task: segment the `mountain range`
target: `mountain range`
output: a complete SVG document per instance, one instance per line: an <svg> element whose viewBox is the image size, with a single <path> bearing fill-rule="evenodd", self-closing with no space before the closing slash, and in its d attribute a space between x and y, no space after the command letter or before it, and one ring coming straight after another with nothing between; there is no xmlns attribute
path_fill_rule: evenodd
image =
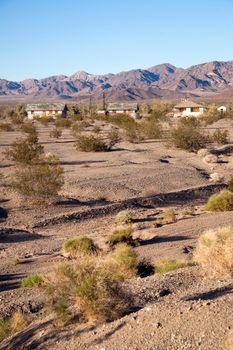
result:
<svg viewBox="0 0 233 350"><path fill-rule="evenodd" d="M88 99L92 96L93 100L101 100L104 90L107 101L124 101L152 99L177 99L186 96L191 96L197 98L210 98L229 99L233 97L233 60L228 62L216 61L195 65L185 69L176 67L167 63L154 66L147 69L136 69L115 74L96 75L88 73L84 71L79 71L70 76L60 75L53 76L42 79L28 79L18 82L0 79L0 99L18 99L38 101L50 99L57 100L67 100L84 101Z"/></svg>

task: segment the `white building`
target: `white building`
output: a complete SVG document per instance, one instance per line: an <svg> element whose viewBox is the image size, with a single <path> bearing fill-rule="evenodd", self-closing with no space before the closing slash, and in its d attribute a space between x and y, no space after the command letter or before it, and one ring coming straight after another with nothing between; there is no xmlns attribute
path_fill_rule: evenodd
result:
<svg viewBox="0 0 233 350"><path fill-rule="evenodd" d="M139 111L139 107L137 103L109 103L106 111L108 115L126 114L134 118L134 119L138 118Z"/></svg>
<svg viewBox="0 0 233 350"><path fill-rule="evenodd" d="M204 108L202 105L198 104L197 103L190 100L185 100L175 106L174 109L174 117L187 117L192 116L197 117L203 114L204 112Z"/></svg>
<svg viewBox="0 0 233 350"><path fill-rule="evenodd" d="M221 106L217 108L218 112L222 113L226 113L227 111L227 107L225 106Z"/></svg>
<svg viewBox="0 0 233 350"><path fill-rule="evenodd" d="M68 110L66 105L61 103L53 103L49 104L27 104L26 108L28 119L32 120L32 119L36 118L47 117L53 117L54 119L59 116L66 117L67 110Z"/></svg>

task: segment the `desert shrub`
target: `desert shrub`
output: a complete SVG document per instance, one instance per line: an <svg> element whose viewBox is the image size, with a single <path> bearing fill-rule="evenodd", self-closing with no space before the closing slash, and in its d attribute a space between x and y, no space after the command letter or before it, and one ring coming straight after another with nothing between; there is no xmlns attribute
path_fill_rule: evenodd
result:
<svg viewBox="0 0 233 350"><path fill-rule="evenodd" d="M114 116L108 116L107 119L110 123L114 124L121 128L126 129L130 129L135 127L137 123L136 123L134 119L127 115L123 114L118 114Z"/></svg>
<svg viewBox="0 0 233 350"><path fill-rule="evenodd" d="M13 142L9 150L6 151L5 154L7 158L19 164L31 164L37 162L43 152L43 146L38 144L37 140L39 139L32 137L31 137L24 139L20 138Z"/></svg>
<svg viewBox="0 0 233 350"><path fill-rule="evenodd" d="M141 129L140 126L135 123L131 127L127 128L125 128L125 137L128 142L133 143L137 143L143 140L144 137Z"/></svg>
<svg viewBox="0 0 233 350"><path fill-rule="evenodd" d="M29 316L22 313L23 312L17 311L14 313L13 313L11 317L5 318L0 318L0 342L11 335L22 330L27 327L27 326L29 323Z"/></svg>
<svg viewBox="0 0 233 350"><path fill-rule="evenodd" d="M101 130L102 129L98 126L94 126L93 131L95 134L99 134Z"/></svg>
<svg viewBox="0 0 233 350"><path fill-rule="evenodd" d="M103 152L110 151L111 148L110 147L107 143L101 136L93 135L80 135L76 138L75 145L76 149L80 151L87 152Z"/></svg>
<svg viewBox="0 0 233 350"><path fill-rule="evenodd" d="M120 243L116 245L114 250L107 255L103 262L103 269L108 275L113 276L118 280L122 281L132 277L136 276L137 273L138 259L137 253L133 250L133 248L124 243Z"/></svg>
<svg viewBox="0 0 233 350"><path fill-rule="evenodd" d="M164 211L163 214L163 219L167 222L171 223L175 223L177 221L175 212L173 211L175 210L169 209L168 209Z"/></svg>
<svg viewBox="0 0 233 350"><path fill-rule="evenodd" d="M31 122L26 122L22 124L20 129L21 129L22 132L32 135L30 134L34 134L37 135L37 131L35 125Z"/></svg>
<svg viewBox="0 0 233 350"><path fill-rule="evenodd" d="M67 119L68 118L58 117L55 122L56 129L57 128L69 128L71 125L71 120Z"/></svg>
<svg viewBox="0 0 233 350"><path fill-rule="evenodd" d="M62 130L57 128L53 128L55 129L51 130L50 135L51 138L59 139L62 135Z"/></svg>
<svg viewBox="0 0 233 350"><path fill-rule="evenodd" d="M219 130L219 129L214 132L212 137L213 141L219 144L226 144L229 142L228 135L229 137L229 132L226 130Z"/></svg>
<svg viewBox="0 0 233 350"><path fill-rule="evenodd" d="M116 130L113 130L109 131L107 136L109 144L110 149L117 143L121 140L120 139L119 132Z"/></svg>
<svg viewBox="0 0 233 350"><path fill-rule="evenodd" d="M54 274L49 277L46 289L48 297L48 301L61 323L63 323L70 318L71 311L79 317L79 321L89 321L95 323L99 323L107 321L111 321L123 315L128 308L131 299L128 293L125 292L120 284L118 279L105 268L102 261L98 258L94 257L86 257L78 260L73 263L69 263L60 265L55 269Z"/></svg>
<svg viewBox="0 0 233 350"><path fill-rule="evenodd" d="M139 244L139 240L137 239L133 239L132 235L133 231L132 227L130 226L126 226L128 227L123 227L115 230L107 237L106 242L107 243L108 243L110 247L114 247L116 245L120 243L125 243L132 246L135 246Z"/></svg>
<svg viewBox="0 0 233 350"><path fill-rule="evenodd" d="M60 165L59 160L55 157L49 157L41 159L36 163L25 167L21 167L17 168L13 180L13 186L18 193L22 195L26 198L30 198L32 201L40 203L45 203L52 200L57 196L59 191L62 187L64 183L64 179L63 175L64 171Z"/></svg>
<svg viewBox="0 0 233 350"><path fill-rule="evenodd" d="M8 131L6 132L13 131L14 130L11 124L10 123L4 122L5 123L0 123L0 130L3 131Z"/></svg>
<svg viewBox="0 0 233 350"><path fill-rule="evenodd" d="M233 194L232 192L227 190L224 190L220 192L221 193L211 195L206 205L206 209L209 211L229 211L233 210Z"/></svg>
<svg viewBox="0 0 233 350"><path fill-rule="evenodd" d="M98 248L93 241L93 240L85 236L78 236L80 237L72 238L64 242L63 246L63 250L67 255L67 253L71 256L75 257L81 254L81 255L86 254L92 254L97 252L98 250Z"/></svg>
<svg viewBox="0 0 233 350"><path fill-rule="evenodd" d="M39 117L38 116L37 121L40 123L45 127L49 125L49 123L50 123L54 122L54 118L51 116L45 115L47 114L41 114L43 115Z"/></svg>
<svg viewBox="0 0 233 350"><path fill-rule="evenodd" d="M177 128L171 133L171 140L174 145L178 148L186 150L192 152L197 152L200 148L205 148L209 141L209 137L204 134L201 130L198 125L195 125L195 123L190 121L189 118L183 118L186 120L187 124L186 125L184 121L179 122L179 124Z"/></svg>
<svg viewBox="0 0 233 350"><path fill-rule="evenodd" d="M202 161L208 164L218 163L218 156L217 156L213 154L207 154L207 155L203 157Z"/></svg>
<svg viewBox="0 0 233 350"><path fill-rule="evenodd" d="M43 277L40 275L31 275L27 277L23 279L22 278L21 284L20 284L22 288L26 288L41 287L43 285L44 281Z"/></svg>
<svg viewBox="0 0 233 350"><path fill-rule="evenodd" d="M81 132L86 128L92 125L86 120L81 120L83 121L79 121L73 124L72 125L72 130L74 134L77 133Z"/></svg>
<svg viewBox="0 0 233 350"><path fill-rule="evenodd" d="M162 134L161 127L157 120L154 118L148 118L141 123L142 132L145 139L157 139L161 138Z"/></svg>
<svg viewBox="0 0 233 350"><path fill-rule="evenodd" d="M119 224L127 224L133 222L133 221L135 217L135 215L133 211L128 209L124 210L123 210L118 213L117 214L115 218L115 222Z"/></svg>
<svg viewBox="0 0 233 350"><path fill-rule="evenodd" d="M155 272L157 273L161 273L161 274L169 272L182 268L189 266L191 266L194 264L191 262L186 262L168 258L166 258L159 260L155 261Z"/></svg>
<svg viewBox="0 0 233 350"><path fill-rule="evenodd" d="M231 192L233 192L233 178L231 178L228 182L228 190Z"/></svg>
<svg viewBox="0 0 233 350"><path fill-rule="evenodd" d="M233 276L233 226L228 226L216 229L212 229L207 231L199 238L197 247L194 253L194 260L209 271L209 269L221 275L228 275Z"/></svg>
<svg viewBox="0 0 233 350"><path fill-rule="evenodd" d="M210 181L212 181L216 183L222 182L224 179L224 175L220 174L216 172L212 173L208 176L210 176Z"/></svg>
<svg viewBox="0 0 233 350"><path fill-rule="evenodd" d="M221 119L225 118L226 117L225 113L222 113L217 110L217 106L213 105L212 104L200 119L204 122L205 126L210 125L216 122Z"/></svg>

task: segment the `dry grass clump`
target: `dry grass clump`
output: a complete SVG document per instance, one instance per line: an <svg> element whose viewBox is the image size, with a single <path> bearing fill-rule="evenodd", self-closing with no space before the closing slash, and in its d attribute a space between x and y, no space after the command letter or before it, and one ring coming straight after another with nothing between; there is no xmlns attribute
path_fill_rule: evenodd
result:
<svg viewBox="0 0 233 350"><path fill-rule="evenodd" d="M108 243L110 247L114 247L116 245L120 243L125 243L131 246L135 246L139 245L139 241L138 239L134 239L132 235L133 231L133 228L130 226L121 227L123 228L119 228L115 229L108 237L107 236L106 243Z"/></svg>
<svg viewBox="0 0 233 350"><path fill-rule="evenodd" d="M233 209L233 192L232 192L228 190L224 190L217 194L214 194L209 198L207 203L206 205L206 209L209 211L232 211Z"/></svg>
<svg viewBox="0 0 233 350"><path fill-rule="evenodd" d="M199 239L197 247L194 253L194 261L195 261L205 268L210 269L215 272L221 275L228 275L233 276L233 226L226 226L228 227L223 227L206 231Z"/></svg>
<svg viewBox="0 0 233 350"><path fill-rule="evenodd" d="M217 163L218 163L218 157L216 155L212 154L208 154L204 157L203 157L202 161L208 164Z"/></svg>
<svg viewBox="0 0 233 350"><path fill-rule="evenodd" d="M233 192L233 178L232 178L228 181L227 185L228 183L228 190L231 192Z"/></svg>
<svg viewBox="0 0 233 350"><path fill-rule="evenodd" d="M109 274L122 281L129 278L136 276L137 272L137 264L138 266L137 254L133 249L133 248L128 246L127 244L122 243L118 244L117 244L115 248L112 252L107 255L103 262L103 266L105 271L108 271Z"/></svg>
<svg viewBox="0 0 233 350"><path fill-rule="evenodd" d="M166 258L159 260L155 261L155 273L160 273L162 274L177 270L178 269L183 268L188 266L192 266L194 264L191 262L187 262L173 259L167 258Z"/></svg>
<svg viewBox="0 0 233 350"><path fill-rule="evenodd" d="M115 218L115 222L118 224L127 224L133 222L133 221L135 217L135 215L133 211L128 209L121 211L117 214Z"/></svg>
<svg viewBox="0 0 233 350"><path fill-rule="evenodd" d="M7 318L0 318L0 342L11 335L20 331L27 327L30 321L28 316L19 311L16 311L11 317Z"/></svg>
<svg viewBox="0 0 233 350"><path fill-rule="evenodd" d="M27 288L40 287L42 286L44 282L44 278L40 275L36 275L38 274L34 275L31 275L23 279L22 280L20 286L23 288Z"/></svg>
<svg viewBox="0 0 233 350"><path fill-rule="evenodd" d="M216 183L222 182L224 180L224 176L216 172L214 173L212 173L208 176L210 176L210 181L212 181Z"/></svg>
<svg viewBox="0 0 233 350"><path fill-rule="evenodd" d="M46 288L49 302L59 321L64 324L71 316L71 314L78 316L80 322L85 321L95 323L100 323L113 320L123 315L130 305L130 295L124 291L122 286L120 285L119 280L114 273L110 273L100 258L92 256L88 256L73 263L60 264L49 278Z"/></svg>
<svg viewBox="0 0 233 350"><path fill-rule="evenodd" d="M72 238L64 242L63 247L63 252L64 252L66 256L75 257L85 254L90 254L97 253L98 249L96 245L93 240L85 236L80 236L78 237Z"/></svg>
<svg viewBox="0 0 233 350"><path fill-rule="evenodd" d="M164 211L163 214L163 218L166 223L175 223L177 220L175 212L173 209L168 209Z"/></svg>

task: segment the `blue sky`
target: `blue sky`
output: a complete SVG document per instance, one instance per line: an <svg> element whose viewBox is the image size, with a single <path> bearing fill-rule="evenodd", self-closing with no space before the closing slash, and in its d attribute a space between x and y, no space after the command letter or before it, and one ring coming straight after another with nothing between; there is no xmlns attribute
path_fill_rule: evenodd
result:
<svg viewBox="0 0 233 350"><path fill-rule="evenodd" d="M84 70L95 74L112 73L137 68L147 68L154 65L167 62L183 67L212 60L233 60L233 47L232 43L233 33L233 0L0 0L0 41L1 45L0 60L0 78L12 80L22 80L28 78L41 78L57 74L70 75L79 70Z"/></svg>

